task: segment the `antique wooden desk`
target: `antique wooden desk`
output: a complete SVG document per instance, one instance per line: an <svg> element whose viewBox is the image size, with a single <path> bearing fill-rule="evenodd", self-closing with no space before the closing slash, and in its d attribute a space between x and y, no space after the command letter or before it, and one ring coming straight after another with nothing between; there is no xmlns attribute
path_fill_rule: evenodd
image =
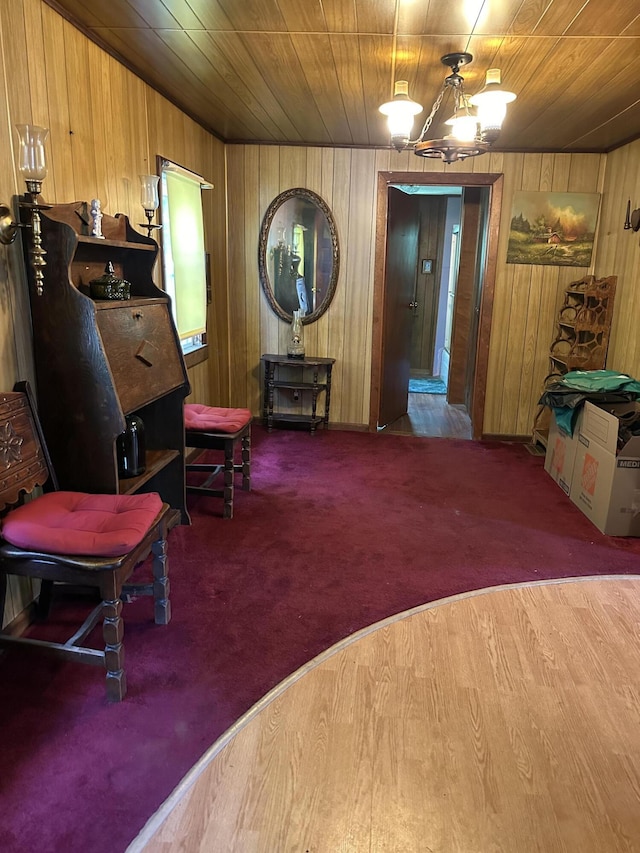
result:
<svg viewBox="0 0 640 853"><path fill-rule="evenodd" d="M88 234L82 214L86 202L55 205L42 212L42 241L47 254L42 295L37 294L25 240L26 266L29 277L39 415L61 489L73 491L128 494L155 491L173 508L172 522L190 523L186 506L183 402L189 391L188 377L167 294L156 286L151 275L158 252L157 242L133 230L126 216L102 216L103 239ZM117 470L116 439L124 431L126 414L138 414L144 423L146 438L146 469L140 476L123 479ZM89 282L101 275L110 261L118 277L127 280L131 285L130 299L92 299Z"/></svg>

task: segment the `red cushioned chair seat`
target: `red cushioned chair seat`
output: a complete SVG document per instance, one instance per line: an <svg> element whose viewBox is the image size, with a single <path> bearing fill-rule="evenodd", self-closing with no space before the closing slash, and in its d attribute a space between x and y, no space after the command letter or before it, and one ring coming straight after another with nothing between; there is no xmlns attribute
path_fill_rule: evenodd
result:
<svg viewBox="0 0 640 853"><path fill-rule="evenodd" d="M164 504L158 493L143 493L130 495L92 494L59 491L45 494L11 511L2 522L2 535L9 543L21 548L59 554L97 556L120 556L132 550L142 541Z"/></svg>
<svg viewBox="0 0 640 853"><path fill-rule="evenodd" d="M251 412L247 409L212 407L201 404L185 404L184 409L184 420L186 429L207 432L217 432L232 433L236 432L246 425L252 418Z"/></svg>

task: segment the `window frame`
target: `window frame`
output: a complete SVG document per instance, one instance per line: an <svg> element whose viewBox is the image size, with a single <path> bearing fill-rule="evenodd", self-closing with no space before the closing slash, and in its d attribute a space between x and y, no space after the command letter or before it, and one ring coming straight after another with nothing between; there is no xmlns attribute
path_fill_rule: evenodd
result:
<svg viewBox="0 0 640 853"><path fill-rule="evenodd" d="M188 367L193 366L207 359L208 355L207 333L209 321L208 309L211 299L210 255L206 248L206 239L204 217L204 211L202 211L202 226L204 261L204 285L203 289L205 301L205 330L197 335L187 335L181 336L178 324L176 295L174 286L169 285L170 274L167 268L167 241L170 237L169 212L166 197L166 172L172 171L181 174L199 184L200 190L213 189L213 184L207 181L199 174L166 157L158 155L156 159L157 163L157 172L160 178L159 194L160 198L159 211L159 219L163 229L159 241L161 248L161 267L163 288L170 298L172 315L185 361ZM198 339L195 343L190 343L194 337Z"/></svg>

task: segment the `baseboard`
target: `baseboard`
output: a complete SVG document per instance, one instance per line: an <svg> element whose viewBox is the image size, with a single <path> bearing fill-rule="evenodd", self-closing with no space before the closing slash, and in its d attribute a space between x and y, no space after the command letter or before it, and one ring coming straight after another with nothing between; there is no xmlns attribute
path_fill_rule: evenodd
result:
<svg viewBox="0 0 640 853"><path fill-rule="evenodd" d="M532 437L530 434L524 435L493 434L482 434L481 440L486 441L491 441L530 444L532 441Z"/></svg>
<svg viewBox="0 0 640 853"><path fill-rule="evenodd" d="M532 438L531 434L523 435L497 434L486 433L481 436L481 440L488 441L504 442L528 444L532 442ZM362 432L370 432L369 427L365 424L359 424L336 422L331 422L327 425L329 430L351 431ZM326 428L322 426L317 429L317 432L321 432Z"/></svg>
<svg viewBox="0 0 640 853"><path fill-rule="evenodd" d="M331 430L354 431L365 432L369 432L368 425L363 424L341 423L329 423L327 427Z"/></svg>
<svg viewBox="0 0 640 853"><path fill-rule="evenodd" d="M327 429L331 430L350 431L369 432L369 428L367 424L360 424L337 422L332 421L326 426L322 423L318 423L316 428L315 433L321 433ZM297 424L288 427L274 424L273 432L290 430L303 433L306 432L310 433L310 428L308 424ZM267 430L267 424L265 420L256 417L255 421L256 425L260 426Z"/></svg>

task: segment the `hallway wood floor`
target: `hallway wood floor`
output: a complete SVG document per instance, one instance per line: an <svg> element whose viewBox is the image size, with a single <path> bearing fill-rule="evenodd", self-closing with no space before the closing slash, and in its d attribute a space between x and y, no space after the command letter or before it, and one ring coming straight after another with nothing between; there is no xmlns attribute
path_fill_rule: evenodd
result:
<svg viewBox="0 0 640 853"><path fill-rule="evenodd" d="M410 435L424 437L440 437L464 439L470 440L472 436L472 431L470 418L465 407L461 405L450 406L446 400L446 395L438 395L409 392L408 413L404 416L388 426L384 431L393 434Z"/></svg>
<svg viewBox="0 0 640 853"><path fill-rule="evenodd" d="M640 676L637 664L640 615L640 575L561 580L499 587L434 602L369 627L325 652L269 694L210 750L129 849L130 853L185 853L227 851L242 853L419 853L518 853L579 851L593 853L640 850Z"/></svg>

